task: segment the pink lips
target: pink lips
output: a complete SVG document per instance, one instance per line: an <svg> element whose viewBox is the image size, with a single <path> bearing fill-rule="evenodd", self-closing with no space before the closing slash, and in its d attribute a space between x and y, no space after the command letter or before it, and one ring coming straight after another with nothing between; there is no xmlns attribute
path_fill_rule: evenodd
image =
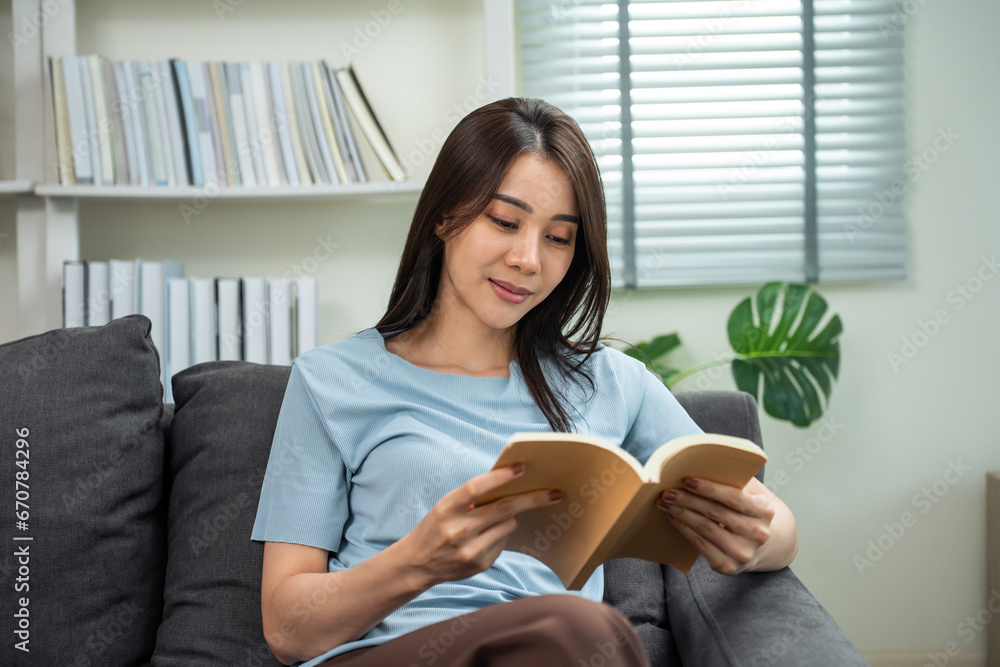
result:
<svg viewBox="0 0 1000 667"><path fill-rule="evenodd" d="M518 304L522 303L532 292L524 288L505 281L490 279L489 281L492 289L497 296L507 301Z"/></svg>

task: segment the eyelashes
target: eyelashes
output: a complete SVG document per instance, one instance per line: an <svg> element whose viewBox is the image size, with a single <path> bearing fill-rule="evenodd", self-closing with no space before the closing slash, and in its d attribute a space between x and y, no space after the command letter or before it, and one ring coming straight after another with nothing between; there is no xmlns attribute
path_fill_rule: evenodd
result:
<svg viewBox="0 0 1000 667"><path fill-rule="evenodd" d="M517 229L517 223L513 222L487 214L487 217L494 223L503 230L512 231ZM562 246L568 246L572 243L571 239L553 235L549 235L548 238L557 245Z"/></svg>

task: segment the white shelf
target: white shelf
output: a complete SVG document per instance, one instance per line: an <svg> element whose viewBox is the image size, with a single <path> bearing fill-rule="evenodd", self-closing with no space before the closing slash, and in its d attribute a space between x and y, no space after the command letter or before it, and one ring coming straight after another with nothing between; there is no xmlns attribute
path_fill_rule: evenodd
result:
<svg viewBox="0 0 1000 667"><path fill-rule="evenodd" d="M12 181L0 181L0 195L23 194L31 193L33 190L33 186L30 181L22 180L14 180Z"/></svg>
<svg viewBox="0 0 1000 667"><path fill-rule="evenodd" d="M39 196L108 199L178 200L189 200L201 197L213 200L253 200L279 198L284 199L302 199L376 196L420 193L424 185L423 181L383 182L358 184L318 185L267 187L197 187L193 186L173 187L109 186L72 185L68 186L50 184L34 186L34 193Z"/></svg>

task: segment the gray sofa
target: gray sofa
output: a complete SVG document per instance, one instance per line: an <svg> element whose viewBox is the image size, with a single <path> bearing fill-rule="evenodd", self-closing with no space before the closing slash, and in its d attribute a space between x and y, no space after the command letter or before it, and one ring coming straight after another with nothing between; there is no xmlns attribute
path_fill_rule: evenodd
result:
<svg viewBox="0 0 1000 667"><path fill-rule="evenodd" d="M248 541L272 436L290 368L218 361L190 368L173 379L174 405L162 405L157 353L149 338L149 320L136 314L101 327L58 330L0 345L0 488L7 508L0 519L0 665L277 665L262 636L259 597L262 545ZM606 565L606 600L631 618L655 665L694 665L861 665L865 663L828 614L790 571L725 577L710 570L701 558L689 575L648 562L621 560ZM679 394L684 406L706 430L737 434L761 442L755 405L750 397L733 392Z"/></svg>

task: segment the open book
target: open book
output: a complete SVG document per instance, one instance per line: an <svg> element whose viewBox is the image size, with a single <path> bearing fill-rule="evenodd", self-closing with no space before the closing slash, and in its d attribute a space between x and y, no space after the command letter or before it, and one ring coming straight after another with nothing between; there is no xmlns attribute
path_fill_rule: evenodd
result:
<svg viewBox="0 0 1000 667"><path fill-rule="evenodd" d="M682 488L685 477L698 477L742 488L768 459L760 448L748 439L716 434L697 434L676 438L658 448L643 467L633 455L596 437L569 433L515 433L501 453L493 469L524 461L526 473L476 500L479 505L508 495L539 489L558 489L564 492L563 500L557 504L520 513L517 517L519 525L505 548L535 557L554 570L568 590L579 590L599 564L615 558L632 557L670 565L687 573L700 553L680 534L656 503L666 488Z"/></svg>

